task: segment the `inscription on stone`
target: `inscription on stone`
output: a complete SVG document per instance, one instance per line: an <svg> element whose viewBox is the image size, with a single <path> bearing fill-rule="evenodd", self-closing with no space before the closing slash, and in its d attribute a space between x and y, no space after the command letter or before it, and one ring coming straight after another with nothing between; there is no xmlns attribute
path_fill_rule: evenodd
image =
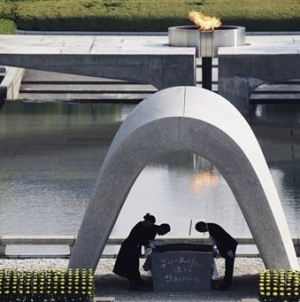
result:
<svg viewBox="0 0 300 302"><path fill-rule="evenodd" d="M209 252L181 251L169 251L167 252L156 252L151 255L153 283L153 287L154 291L205 291L210 290L211 280L212 276L213 254Z"/></svg>

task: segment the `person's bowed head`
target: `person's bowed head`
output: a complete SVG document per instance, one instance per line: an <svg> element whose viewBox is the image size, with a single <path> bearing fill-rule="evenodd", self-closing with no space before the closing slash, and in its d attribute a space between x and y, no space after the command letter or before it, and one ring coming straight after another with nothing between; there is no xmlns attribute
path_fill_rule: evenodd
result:
<svg viewBox="0 0 300 302"><path fill-rule="evenodd" d="M202 232L203 233L208 231L207 224L205 222L201 221L197 223L196 222L195 228L198 232Z"/></svg>
<svg viewBox="0 0 300 302"><path fill-rule="evenodd" d="M157 227L157 234L160 235L164 235L170 232L171 228L169 224L165 223L162 224Z"/></svg>

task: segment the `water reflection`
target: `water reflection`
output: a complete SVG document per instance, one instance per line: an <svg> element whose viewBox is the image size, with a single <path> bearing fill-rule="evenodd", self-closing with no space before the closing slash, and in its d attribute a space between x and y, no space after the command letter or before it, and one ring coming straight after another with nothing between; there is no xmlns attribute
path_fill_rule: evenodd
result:
<svg viewBox="0 0 300 302"><path fill-rule="evenodd" d="M157 203L162 211L157 216L162 221L171 221L173 233L187 235L191 221L201 219L213 221L225 225L227 230L234 235L250 236L250 232L237 203L227 184L216 168L202 158L194 154L183 154L179 153L160 157L146 167L139 177L128 198L119 218L121 225L126 226L126 218L133 215L135 220L140 220L144 212L138 208L142 202L148 206L142 208L157 213ZM248 119L262 148L270 169L276 187L282 203L292 235L296 237L299 233L298 220L300 204L299 199L299 165L298 161L299 155L299 141L297 129L299 128L299 119L300 105L290 105L285 106L277 105L256 105ZM115 233L122 232L116 224ZM136 215L131 212L132 208L136 208ZM129 229L123 229L124 235L128 233ZM152 185L150 190L150 180Z"/></svg>
<svg viewBox="0 0 300 302"><path fill-rule="evenodd" d="M191 176L190 189L193 194L196 194L201 191L206 187L209 187L214 188L218 185L220 177L211 171L200 171Z"/></svg>
<svg viewBox="0 0 300 302"><path fill-rule="evenodd" d="M134 105L116 104L79 104L6 102L0 111L0 224L1 234L28 235L51 235L60 234L73 235L77 233L100 168L111 141L122 122L134 107ZM212 164L198 155L178 152L161 156L155 159L141 172L129 194L113 230L113 236L127 236L133 225L143 217L146 212L154 213L158 222L169 222L172 227L172 235L187 235L194 232L190 225L200 219L216 222L222 225L234 236L250 236L250 232L236 200L224 179ZM253 107L249 122L261 146L266 158L286 215L290 229L293 235L299 234L298 219L300 213L299 158L300 143L299 120L300 105L290 105L282 107L277 105L262 105Z"/></svg>
<svg viewBox="0 0 300 302"><path fill-rule="evenodd" d="M146 167L139 176L124 205L114 230L115 233L121 233L126 236L131 229L127 226L128 217L132 218L136 221L140 220L144 213L147 211L154 213L159 221L167 221L173 226L170 235L175 235L188 236L190 233L190 224L195 222L200 219L207 220L212 220L218 223L224 224L224 215L227 217L226 228L239 235L246 234L250 235L248 227L233 195L230 189L225 181L218 171L207 161L203 158L194 154L184 153L178 153L160 157ZM191 234L195 236L193 228ZM135 209L134 214L132 209Z"/></svg>

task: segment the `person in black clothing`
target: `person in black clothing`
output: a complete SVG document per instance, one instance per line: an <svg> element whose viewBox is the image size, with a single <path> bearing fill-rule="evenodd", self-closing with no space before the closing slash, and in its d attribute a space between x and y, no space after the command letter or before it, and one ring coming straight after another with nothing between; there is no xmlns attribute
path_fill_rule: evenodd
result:
<svg viewBox="0 0 300 302"><path fill-rule="evenodd" d="M236 248L238 244L236 240L225 231L222 227L217 224L213 223L207 223L200 221L195 225L195 229L200 232L208 232L217 248L220 254L225 260L225 275L223 280L222 285L214 289L223 290L227 290L232 284L232 280L234 267L234 263Z"/></svg>
<svg viewBox="0 0 300 302"><path fill-rule="evenodd" d="M143 218L145 219L139 222L134 226L129 235L122 244L116 260L113 272L118 275L127 278L130 282L130 289L137 290L141 287L146 285L145 284L141 277L139 269L139 259L141 250L141 246L147 246L149 242L150 231L154 226L156 220L154 216L147 213Z"/></svg>
<svg viewBox="0 0 300 302"><path fill-rule="evenodd" d="M149 246L151 249L156 248L156 244L154 242L156 235L161 235L161 236L165 235L170 232L171 228L169 224L165 223L164 223L160 225L155 225L148 230L149 240ZM150 271L151 269L151 254L148 254L143 266L144 270L146 271Z"/></svg>

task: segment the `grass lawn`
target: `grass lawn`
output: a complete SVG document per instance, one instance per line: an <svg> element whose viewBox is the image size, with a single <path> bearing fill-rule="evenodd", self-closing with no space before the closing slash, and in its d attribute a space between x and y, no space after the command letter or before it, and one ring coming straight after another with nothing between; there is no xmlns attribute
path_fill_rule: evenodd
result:
<svg viewBox="0 0 300 302"><path fill-rule="evenodd" d="M187 18L188 13L192 10L200 11L206 15L219 17L224 25L236 25L245 26L248 31L300 31L300 0L263 0L203 0L0 0L0 33L14 33L15 28L22 30L69 31L167 31L168 27L178 25L193 25Z"/></svg>

